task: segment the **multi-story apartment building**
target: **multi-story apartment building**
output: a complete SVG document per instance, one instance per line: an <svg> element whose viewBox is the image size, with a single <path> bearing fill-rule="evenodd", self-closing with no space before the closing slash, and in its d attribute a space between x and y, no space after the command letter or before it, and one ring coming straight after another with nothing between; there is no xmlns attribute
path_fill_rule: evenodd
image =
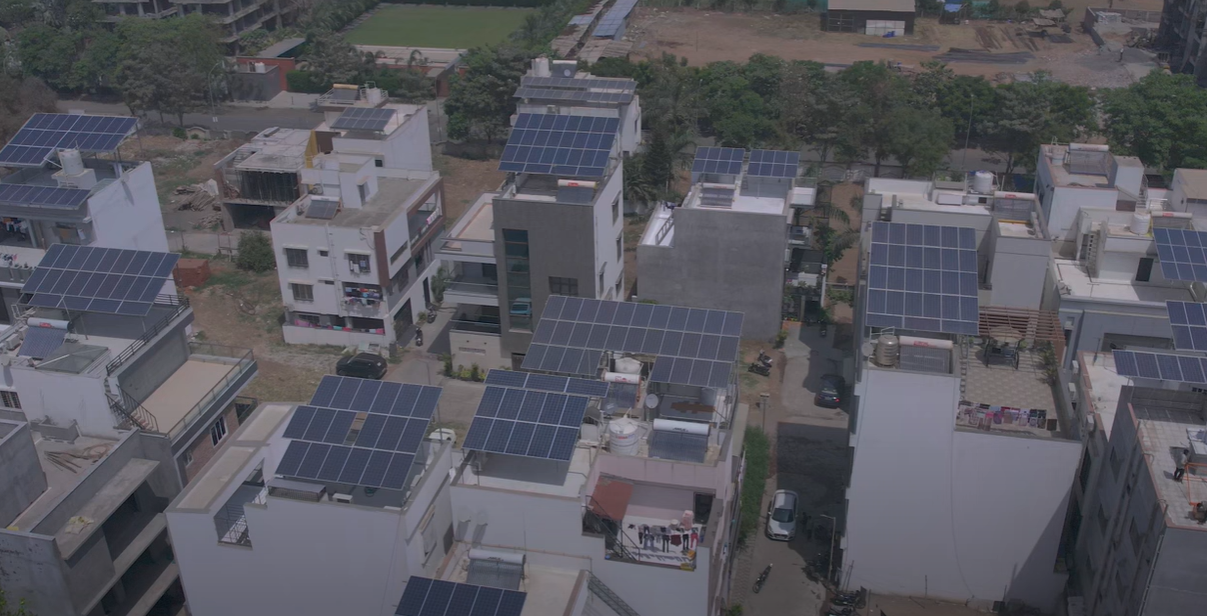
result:
<svg viewBox="0 0 1207 616"><path fill-rule="evenodd" d="M163 510L181 487L168 437L139 430L117 430L105 436L82 435L79 423L27 422L21 411L0 410L0 458L4 463L0 483L0 584L11 607L23 600L29 613L79 616L167 614L175 614L184 606L177 565L173 561ZM6 407L14 407L15 397L7 390L3 395Z"/></svg>
<svg viewBox="0 0 1207 616"><path fill-rule="evenodd" d="M310 154L297 176L308 192L277 215L270 225L286 311L285 340L291 343L354 345L366 342L384 345L410 335L416 316L433 301L432 280L441 263L435 258L433 241L443 232L443 185L439 172L433 172L426 111L422 106L404 105L371 106L354 105L328 112L328 119L313 131L314 141L330 144L319 149L330 152Z"/></svg>
<svg viewBox="0 0 1207 616"><path fill-rule="evenodd" d="M292 0L212 0L204 2L181 0L92 0L102 5L104 12L103 21L114 22L127 17L151 18L156 19L177 15L200 14L213 20L222 31L221 42L229 44L236 42L241 34L261 28L273 30L292 22L298 9L298 4Z"/></svg>
<svg viewBox="0 0 1207 616"><path fill-rule="evenodd" d="M633 154L642 142L642 114L635 80L619 78L599 78L578 70L576 60L550 60L543 56L533 60L532 68L521 79L521 86L515 93L518 113L575 115L617 118L619 127L618 146L621 153L627 156Z"/></svg>
<svg viewBox="0 0 1207 616"><path fill-rule="evenodd" d="M1064 339L1054 313L1041 309L1050 239L1035 196L994 191L992 183L974 177L967 185L871 179L865 200L857 319L858 353L851 425L853 468L847 491L846 532L842 540L841 584L885 593L942 597L989 608L1017 602L1045 611L1055 610L1067 580L1064 536L1071 490L1081 449L1081 435L1055 374L1054 360L1063 350Z"/></svg>
<svg viewBox="0 0 1207 616"><path fill-rule="evenodd" d="M637 298L664 303L680 302L705 308L739 311L745 315L745 333L751 338L770 339L781 329L784 288L802 281L799 263L793 268L794 255L813 246L806 228L794 224L798 213L814 206L814 189L794 186L800 153L754 150L745 166L746 151L738 148L697 148L692 177L692 187L681 206L657 208L652 214L637 249ZM821 276L814 276L810 283L821 293Z"/></svg>
<svg viewBox="0 0 1207 616"><path fill-rule="evenodd" d="M1169 55L1169 69L1175 72L1193 75L1199 86L1207 85L1207 58L1203 58L1207 51L1207 43L1204 39L1204 21L1207 16L1207 7L1192 0L1166 0L1163 4L1159 28L1157 34L1157 42Z"/></svg>

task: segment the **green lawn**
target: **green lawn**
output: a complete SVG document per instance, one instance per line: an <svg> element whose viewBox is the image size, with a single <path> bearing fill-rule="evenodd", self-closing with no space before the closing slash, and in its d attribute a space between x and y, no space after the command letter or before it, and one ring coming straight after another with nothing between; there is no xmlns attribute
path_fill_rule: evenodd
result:
<svg viewBox="0 0 1207 616"><path fill-rule="evenodd" d="M351 44L464 49L501 41L520 26L532 9L472 7L387 6L382 5L372 17L348 33L347 39Z"/></svg>

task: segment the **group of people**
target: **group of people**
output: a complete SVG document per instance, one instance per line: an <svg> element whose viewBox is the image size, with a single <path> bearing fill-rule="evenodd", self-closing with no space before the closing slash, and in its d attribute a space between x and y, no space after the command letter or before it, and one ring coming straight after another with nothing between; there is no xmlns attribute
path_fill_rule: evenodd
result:
<svg viewBox="0 0 1207 616"><path fill-rule="evenodd" d="M680 525L668 526L651 526L643 523L638 529L638 539L643 549L654 550L660 549L664 552L670 552L672 547L679 547L684 554L698 545L699 535L697 529L684 527Z"/></svg>

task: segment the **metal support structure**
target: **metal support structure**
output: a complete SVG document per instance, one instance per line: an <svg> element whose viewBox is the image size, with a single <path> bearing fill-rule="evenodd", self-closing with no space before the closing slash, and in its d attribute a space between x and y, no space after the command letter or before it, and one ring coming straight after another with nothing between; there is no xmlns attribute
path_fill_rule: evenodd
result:
<svg viewBox="0 0 1207 616"><path fill-rule="evenodd" d="M829 519L832 524L832 528L830 542L830 547L827 571L827 581L833 583L833 564L834 548L837 534L836 517L823 514L819 514L819 517Z"/></svg>

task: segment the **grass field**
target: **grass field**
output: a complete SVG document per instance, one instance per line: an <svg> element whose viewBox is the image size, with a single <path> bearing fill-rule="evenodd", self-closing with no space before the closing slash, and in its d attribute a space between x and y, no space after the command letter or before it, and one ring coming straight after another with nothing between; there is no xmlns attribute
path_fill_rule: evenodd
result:
<svg viewBox="0 0 1207 616"><path fill-rule="evenodd" d="M531 9L475 7L388 6L382 5L373 16L347 34L346 39L352 44L367 45L465 49L501 41L521 25Z"/></svg>

